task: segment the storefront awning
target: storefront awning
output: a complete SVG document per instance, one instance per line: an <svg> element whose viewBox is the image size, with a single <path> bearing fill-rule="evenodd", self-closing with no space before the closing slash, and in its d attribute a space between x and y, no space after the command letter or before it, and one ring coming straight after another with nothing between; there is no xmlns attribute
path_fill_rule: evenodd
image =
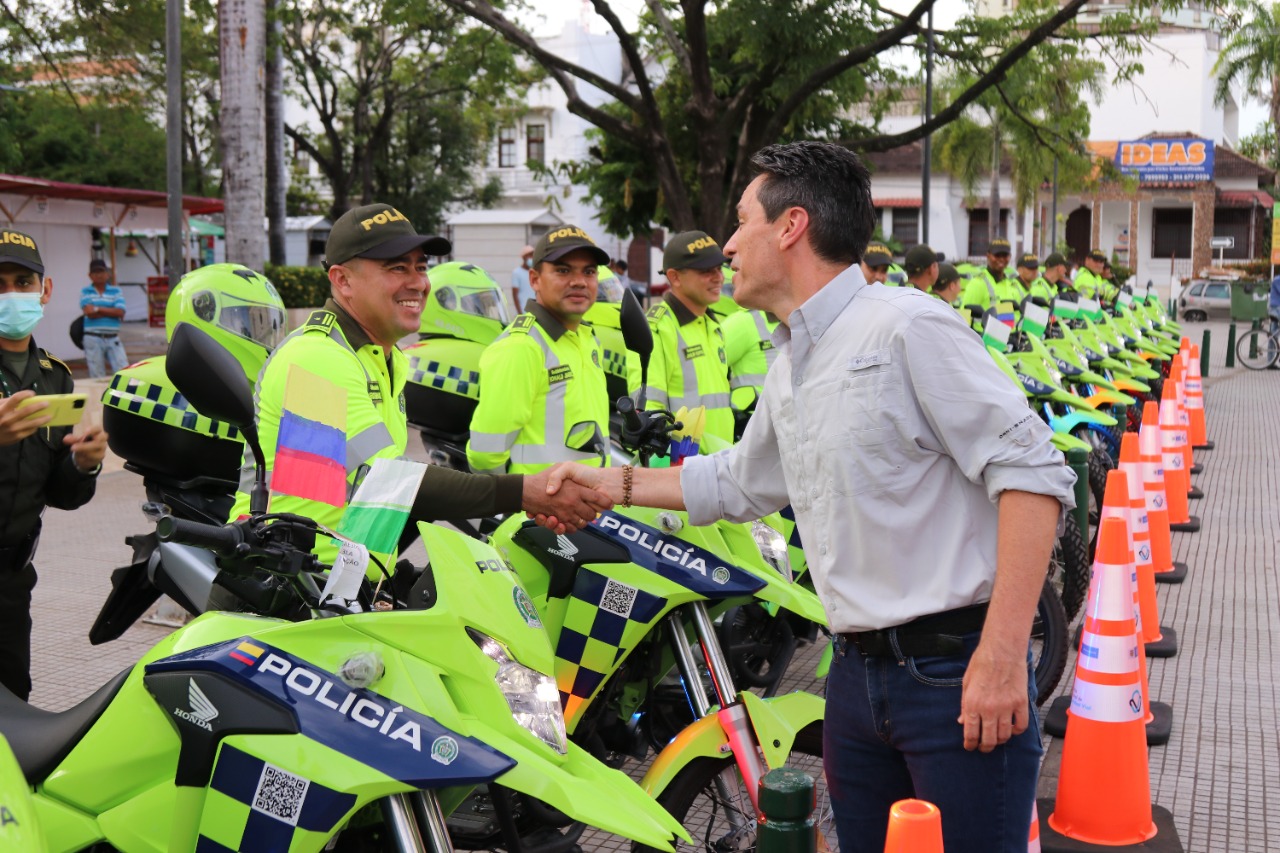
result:
<svg viewBox="0 0 1280 853"><path fill-rule="evenodd" d="M1216 200L1216 205L1220 207L1251 207L1255 205L1268 209L1272 208L1274 201L1269 194L1261 190L1249 190L1245 191L1219 191Z"/></svg>
<svg viewBox="0 0 1280 853"><path fill-rule="evenodd" d="M873 199L873 206L877 208L918 208L922 207L922 199L919 197L889 197L887 198L877 198Z"/></svg>

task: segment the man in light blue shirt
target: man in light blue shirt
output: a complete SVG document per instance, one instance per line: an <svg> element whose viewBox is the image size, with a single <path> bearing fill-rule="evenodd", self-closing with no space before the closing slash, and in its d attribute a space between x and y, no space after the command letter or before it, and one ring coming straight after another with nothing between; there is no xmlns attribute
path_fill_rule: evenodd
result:
<svg viewBox="0 0 1280 853"><path fill-rule="evenodd" d="M535 299L530 279L534 247L526 244L521 251L521 264L512 270L512 295L515 311L518 314L524 311L527 303Z"/></svg>
<svg viewBox="0 0 1280 853"><path fill-rule="evenodd" d="M108 266L101 259L95 259L90 262L89 273L91 284L82 289L80 303L84 318L84 349L89 372L91 378L110 376L127 366L128 360L119 336L121 322L125 315L125 300L121 290L109 282Z"/></svg>
<svg viewBox="0 0 1280 853"><path fill-rule="evenodd" d="M884 850L886 817L894 800L915 796L939 805L947 853L1021 853L1026 850L1041 749L1031 697L1036 693L1028 662L1029 635L1058 523L1073 501L1074 476L1050 442L1051 433L951 308L914 289L869 286L860 268L874 223L869 174L854 154L834 144L800 142L766 147L752 158L760 173L742 194L736 232L724 248L735 272L736 297L744 307L768 311L783 320L772 337L778 351L753 416L738 446L667 469L594 469L565 465L551 472L549 492L565 477L602 490L617 504L687 509L690 524L752 520L791 504L803 539L806 560L838 644L827 683L824 747L825 780L844 853L877 853Z"/></svg>

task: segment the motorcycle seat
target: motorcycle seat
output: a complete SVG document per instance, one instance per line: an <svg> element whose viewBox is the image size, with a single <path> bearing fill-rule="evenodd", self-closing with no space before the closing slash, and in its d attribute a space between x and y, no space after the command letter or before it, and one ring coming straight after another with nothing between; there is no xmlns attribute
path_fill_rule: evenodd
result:
<svg viewBox="0 0 1280 853"><path fill-rule="evenodd" d="M0 731L7 740L29 784L35 785L44 780L74 748L110 704L132 671L132 667L124 670L76 706L60 712L53 712L37 708L23 701L0 685Z"/></svg>

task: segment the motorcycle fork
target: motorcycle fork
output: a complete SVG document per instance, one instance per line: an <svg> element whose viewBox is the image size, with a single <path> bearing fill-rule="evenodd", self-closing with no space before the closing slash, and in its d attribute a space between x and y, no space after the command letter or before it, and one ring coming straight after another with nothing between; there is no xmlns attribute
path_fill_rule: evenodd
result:
<svg viewBox="0 0 1280 853"><path fill-rule="evenodd" d="M755 734L745 707L741 702L712 621L703 602L693 602L681 608L691 616L720 709L717 713L717 718L724 732L747 791L753 810L759 816L758 795L759 782L766 770L756 743ZM712 705L703 685L680 610L671 614L669 626L677 664L696 717L700 718L710 713ZM733 799L723 776L718 776L715 781L719 794L729 803ZM740 816L731 814L730 819L733 824Z"/></svg>
<svg viewBox="0 0 1280 853"><path fill-rule="evenodd" d="M398 853L455 853L438 799L433 791L419 791L409 794L398 794L387 797L381 803L385 820Z"/></svg>

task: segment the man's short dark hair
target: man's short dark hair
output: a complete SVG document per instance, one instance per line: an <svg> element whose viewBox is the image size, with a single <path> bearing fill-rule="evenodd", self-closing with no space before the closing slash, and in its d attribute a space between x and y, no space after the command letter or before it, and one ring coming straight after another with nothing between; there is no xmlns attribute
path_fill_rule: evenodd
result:
<svg viewBox="0 0 1280 853"><path fill-rule="evenodd" d="M827 262L848 264L859 263L874 230L875 222L868 171L857 155L848 149L831 143L803 141L764 147L751 158L758 173L767 176L758 189L758 198L770 223L790 207L802 207L809 215L809 237L815 253Z"/></svg>
<svg viewBox="0 0 1280 853"><path fill-rule="evenodd" d="M619 272L625 273L628 269L628 265L626 261L621 259L617 259L614 263L615 266Z"/></svg>

